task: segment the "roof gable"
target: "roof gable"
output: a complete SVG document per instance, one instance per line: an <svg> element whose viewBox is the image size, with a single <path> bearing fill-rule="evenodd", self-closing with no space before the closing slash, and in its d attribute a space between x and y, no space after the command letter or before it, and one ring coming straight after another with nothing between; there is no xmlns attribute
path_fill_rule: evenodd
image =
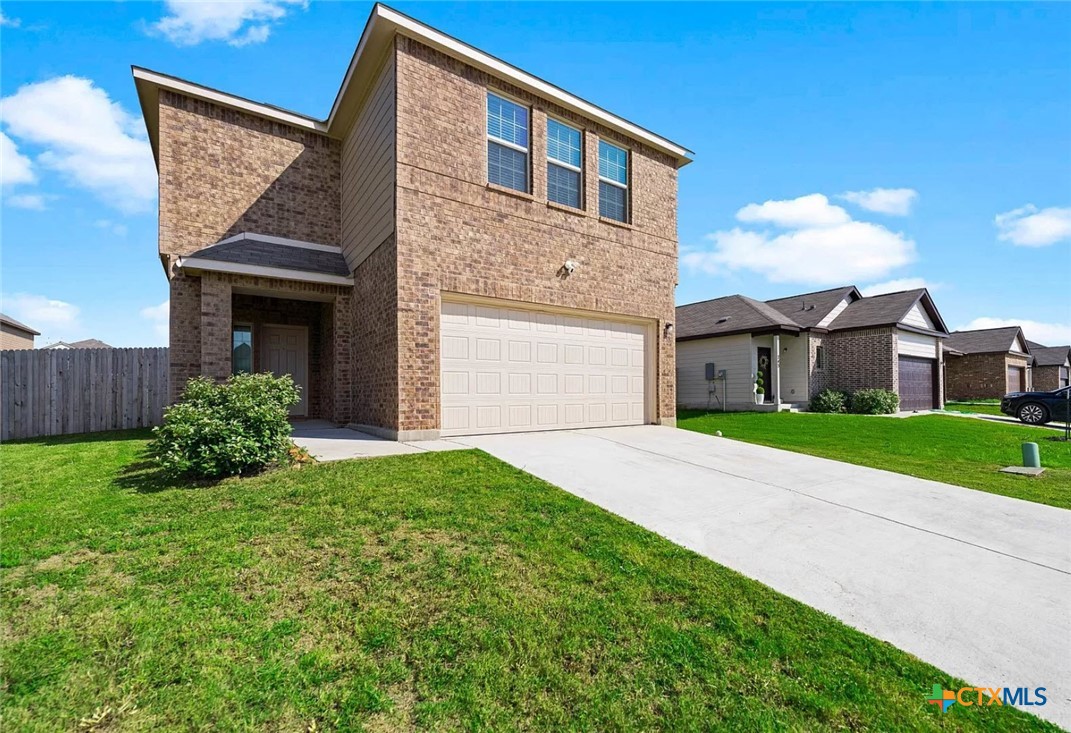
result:
<svg viewBox="0 0 1071 733"><path fill-rule="evenodd" d="M1017 338L1022 338L1022 331L1017 325L990 329L982 329L967 331L958 331L951 333L945 347L965 354L980 353L1003 353L1011 351Z"/></svg>
<svg viewBox="0 0 1071 733"><path fill-rule="evenodd" d="M862 295L855 286L844 286L828 290L796 295L766 301L766 303L804 328L815 328L835 309L846 299L853 301L860 299Z"/></svg>
<svg viewBox="0 0 1071 733"><path fill-rule="evenodd" d="M861 298L851 304L827 326L831 331L889 326L899 326L943 334L948 332L929 295L925 289L916 289Z"/></svg>
<svg viewBox="0 0 1071 733"><path fill-rule="evenodd" d="M159 89L165 88L200 99L341 139L348 131L359 112L376 77L374 72L387 53L396 34L409 37L490 75L556 104L587 119L600 123L632 140L643 143L673 158L679 168L691 162L692 151L505 62L378 2L373 7L328 116L322 120L237 96L139 67L132 67L140 103L154 154L158 162L159 146Z"/></svg>

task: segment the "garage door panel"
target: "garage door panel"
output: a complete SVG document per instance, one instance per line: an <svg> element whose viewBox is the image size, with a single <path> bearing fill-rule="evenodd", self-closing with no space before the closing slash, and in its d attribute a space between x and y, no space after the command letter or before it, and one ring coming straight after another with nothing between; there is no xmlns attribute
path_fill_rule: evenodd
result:
<svg viewBox="0 0 1071 733"><path fill-rule="evenodd" d="M444 301L441 323L442 363L442 429L443 435L616 425L642 424L645 418L646 366L646 329L645 325L564 314Z"/></svg>
<svg viewBox="0 0 1071 733"><path fill-rule="evenodd" d="M898 356L900 410L926 410L936 408L934 389L937 364L936 360L910 356Z"/></svg>

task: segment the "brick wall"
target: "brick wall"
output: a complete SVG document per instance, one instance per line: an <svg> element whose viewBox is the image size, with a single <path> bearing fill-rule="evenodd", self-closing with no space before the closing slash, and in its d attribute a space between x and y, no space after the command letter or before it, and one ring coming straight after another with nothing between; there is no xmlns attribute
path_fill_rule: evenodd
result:
<svg viewBox="0 0 1071 733"><path fill-rule="evenodd" d="M34 349L34 336L24 331L9 326L5 324L0 324L0 350L7 350L30 349Z"/></svg>
<svg viewBox="0 0 1071 733"><path fill-rule="evenodd" d="M340 143L316 133L295 128L164 90L160 92L159 153L159 244L161 254L187 254L234 234L246 231L326 244L340 244Z"/></svg>
<svg viewBox="0 0 1071 733"><path fill-rule="evenodd" d="M355 286L353 292L353 362L355 373L352 421L360 425L373 426L395 432L398 428L399 314L397 304L397 251L393 236L387 239L362 262L354 273Z"/></svg>
<svg viewBox="0 0 1071 733"><path fill-rule="evenodd" d="M1049 391L1057 389L1065 385L1061 380L1061 370L1066 370L1066 367L1054 366L1037 366L1032 369L1033 381L1033 389L1040 391Z"/></svg>
<svg viewBox="0 0 1071 733"><path fill-rule="evenodd" d="M945 365L945 390L947 400L985 399L1002 397L1008 390L1007 370L1009 366L1028 367L1028 358L1005 353L989 353L987 354L969 354L961 356L946 356ZM1028 370L1028 379L1032 370Z"/></svg>
<svg viewBox="0 0 1071 733"><path fill-rule="evenodd" d="M883 328L829 333L823 336L822 341L825 348L826 365L823 387L851 392L866 388L883 388L894 392L898 391L896 346L895 341L895 328Z"/></svg>
<svg viewBox="0 0 1071 733"><path fill-rule="evenodd" d="M656 323L657 377L656 418L669 421L675 417L674 340L663 336L665 324L675 319L673 294L677 277L676 170L669 158L523 92L489 79L485 74L406 38L397 42L397 114L398 146L397 237L400 430L436 430L439 425L439 293L446 291L648 318ZM511 194L486 185L485 95L489 85L533 105L531 154L533 193ZM586 185L583 211L567 210L546 202L545 118L549 112L584 129ZM597 214L597 148L600 135L632 150L631 198L632 224L623 226L601 221ZM560 279L556 272L568 258L581 265L571 277Z"/></svg>

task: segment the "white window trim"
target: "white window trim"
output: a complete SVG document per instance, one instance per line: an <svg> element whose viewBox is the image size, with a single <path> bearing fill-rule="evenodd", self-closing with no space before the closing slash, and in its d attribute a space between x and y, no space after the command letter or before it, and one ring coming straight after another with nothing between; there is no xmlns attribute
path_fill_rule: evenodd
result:
<svg viewBox="0 0 1071 733"><path fill-rule="evenodd" d="M584 131L580 128L554 117L547 115L548 130L546 137L549 142L549 125L551 121L561 125L578 133L580 137L580 152L581 166L576 166L559 160L550 156L548 143L547 148L547 162L575 172L583 174L584 150Z"/></svg>
<svg viewBox="0 0 1071 733"><path fill-rule="evenodd" d="M485 135L487 140L526 154L530 154L532 132L531 127L532 120L531 107L505 94L489 88L485 97ZM489 97L493 95L508 102L527 109L527 136L529 143L528 147L518 145L510 141L493 136L488 129L488 124L490 116L489 103Z"/></svg>
<svg viewBox="0 0 1071 733"><path fill-rule="evenodd" d="M632 153L631 149L625 147L619 146L604 140L599 140L600 144L604 143L609 146L625 152L626 156L626 183L623 184L617 181L598 175L598 181L603 182L616 187L625 191L625 216L622 223L626 223L630 222L632 214L630 196L629 194L630 188ZM599 215L602 216L601 209L601 200L599 203ZM610 218L614 221L619 220Z"/></svg>

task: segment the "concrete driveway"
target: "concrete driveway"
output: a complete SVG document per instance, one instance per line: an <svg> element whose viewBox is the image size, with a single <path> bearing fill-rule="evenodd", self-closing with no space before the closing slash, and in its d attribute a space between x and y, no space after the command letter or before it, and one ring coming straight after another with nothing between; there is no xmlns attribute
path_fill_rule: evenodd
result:
<svg viewBox="0 0 1071 733"><path fill-rule="evenodd" d="M456 438L452 441L478 448L881 639L975 685L989 687L1046 687L1049 702L1029 711L1071 729L1071 511L813 457L665 427L637 427Z"/></svg>

